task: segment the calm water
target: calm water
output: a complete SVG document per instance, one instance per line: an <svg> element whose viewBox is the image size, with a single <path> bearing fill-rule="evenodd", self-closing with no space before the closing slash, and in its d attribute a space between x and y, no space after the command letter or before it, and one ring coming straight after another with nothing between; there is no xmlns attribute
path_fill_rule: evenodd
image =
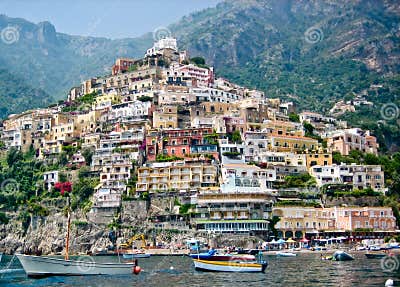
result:
<svg viewBox="0 0 400 287"><path fill-rule="evenodd" d="M273 256L266 256L269 265L265 274L235 273L214 273L195 271L190 258L186 257L154 257L139 260L139 264L143 270L138 276L133 275L119 276L87 276L65 277L50 277L42 279L27 279L16 257L9 268L20 269L12 273L0 273L0 286L94 286L98 287L139 286L194 286L244 286L248 287L269 286L310 286L314 287L325 286L384 286L384 283L389 277L400 281L400 273L391 273L383 272L379 259L366 259L363 254L355 254L356 260L347 262L320 261L320 254L300 254L299 256L290 258L277 258ZM118 262L118 257L95 257L96 261L109 262ZM10 261L11 256L3 257L0 268L4 270Z"/></svg>

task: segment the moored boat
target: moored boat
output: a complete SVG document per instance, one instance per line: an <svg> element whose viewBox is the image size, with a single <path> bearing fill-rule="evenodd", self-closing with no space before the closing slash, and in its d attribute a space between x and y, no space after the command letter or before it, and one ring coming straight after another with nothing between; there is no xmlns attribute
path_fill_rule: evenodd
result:
<svg viewBox="0 0 400 287"><path fill-rule="evenodd" d="M385 253L366 253L365 256L369 259L378 259L383 258L389 255Z"/></svg>
<svg viewBox="0 0 400 287"><path fill-rule="evenodd" d="M217 250L213 249L209 251L204 253L193 253L188 255L193 259L196 259L212 261L244 261L255 261L256 259L254 255L244 254L228 254L230 253L219 254L218 255Z"/></svg>
<svg viewBox="0 0 400 287"><path fill-rule="evenodd" d="M87 260L69 260L57 258L16 254L23 268L29 277L41 277L57 275L67 276L82 275L113 275L132 274L138 263L96 263L92 257L87 257Z"/></svg>
<svg viewBox="0 0 400 287"><path fill-rule="evenodd" d="M353 257L349 254L343 251L336 251L332 256L332 260L337 261L347 261L354 260L354 257Z"/></svg>
<svg viewBox="0 0 400 287"><path fill-rule="evenodd" d="M208 271L219 272L264 272L267 266L267 262L243 262L221 261L214 261L194 259L193 260L196 270Z"/></svg>
<svg viewBox="0 0 400 287"><path fill-rule="evenodd" d="M288 252L277 252L276 255L280 257L296 257L297 255L296 253Z"/></svg>
<svg viewBox="0 0 400 287"><path fill-rule="evenodd" d="M4 254L0 253L0 263L2 259L2 255Z"/></svg>
<svg viewBox="0 0 400 287"><path fill-rule="evenodd" d="M130 252L126 253L123 253L123 259L131 259L144 258L148 258L152 255L151 254L147 254L144 252Z"/></svg>

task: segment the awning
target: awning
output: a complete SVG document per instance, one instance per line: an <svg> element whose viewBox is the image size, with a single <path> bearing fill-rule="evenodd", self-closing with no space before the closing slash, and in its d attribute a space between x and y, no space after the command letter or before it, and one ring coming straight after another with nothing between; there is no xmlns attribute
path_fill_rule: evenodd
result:
<svg viewBox="0 0 400 287"><path fill-rule="evenodd" d="M286 243L285 240L281 239L280 239L276 242L279 244L285 244Z"/></svg>

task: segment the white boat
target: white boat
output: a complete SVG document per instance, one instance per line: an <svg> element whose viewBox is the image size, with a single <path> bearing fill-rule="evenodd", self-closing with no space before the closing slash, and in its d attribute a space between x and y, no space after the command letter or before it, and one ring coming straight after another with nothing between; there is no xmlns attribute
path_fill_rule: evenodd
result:
<svg viewBox="0 0 400 287"><path fill-rule="evenodd" d="M267 262L259 263L255 262L251 263L247 262L242 262L220 261L211 261L205 260L193 259L194 264L196 270L208 271L221 272L264 272L267 266Z"/></svg>
<svg viewBox="0 0 400 287"><path fill-rule="evenodd" d="M92 257L87 257L87 260L68 260L57 258L16 254L23 268L29 277L40 277L56 275L68 276L79 275L111 275L132 274L136 263L96 263Z"/></svg>
<svg viewBox="0 0 400 287"><path fill-rule="evenodd" d="M0 253L0 261L1 263L3 253Z"/></svg>
<svg viewBox="0 0 400 287"><path fill-rule="evenodd" d="M147 254L143 252L140 252L136 253L123 253L123 259L131 259L144 258L148 258L152 255L151 254Z"/></svg>
<svg viewBox="0 0 400 287"><path fill-rule="evenodd" d="M276 255L282 257L294 257L298 255L296 253L288 252L277 252Z"/></svg>

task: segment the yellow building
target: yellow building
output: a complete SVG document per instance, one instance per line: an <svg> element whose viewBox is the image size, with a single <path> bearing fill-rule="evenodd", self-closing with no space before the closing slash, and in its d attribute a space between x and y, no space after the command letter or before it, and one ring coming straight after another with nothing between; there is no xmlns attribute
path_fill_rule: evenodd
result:
<svg viewBox="0 0 400 287"><path fill-rule="evenodd" d="M208 166L202 165L186 165L180 165L157 167L142 167L138 169L138 180L136 186L136 190L139 192L174 191L188 191L192 189L197 189L204 187L215 186L217 183L217 167L209 165Z"/></svg>
<svg viewBox="0 0 400 287"><path fill-rule="evenodd" d="M283 207L273 207L272 212L273 216L277 216L281 219L274 227L280 231L280 237L291 238L289 237L298 238L303 238L306 233L316 233L321 230L335 230L335 224L334 217L330 209L317 208L311 207L287 206Z"/></svg>
<svg viewBox="0 0 400 287"><path fill-rule="evenodd" d="M178 123L177 106L164 106L154 111L153 116L153 128L157 128L164 129L169 128L169 129L178 127Z"/></svg>
<svg viewBox="0 0 400 287"><path fill-rule="evenodd" d="M312 151L307 151L305 152L307 169L310 169L312 166L319 165L321 166L332 165L332 153L325 150L319 149L320 150Z"/></svg>
<svg viewBox="0 0 400 287"><path fill-rule="evenodd" d="M93 104L92 109L95 110L96 108L100 108L105 106L109 106L113 104L116 104L121 103L121 96L114 92L113 93L109 93L97 96L95 101Z"/></svg>
<svg viewBox="0 0 400 287"><path fill-rule="evenodd" d="M289 151L291 152L307 150L314 150L318 148L318 141L315 139L300 136L296 136L282 135L274 134L270 136L270 150L277 151Z"/></svg>

